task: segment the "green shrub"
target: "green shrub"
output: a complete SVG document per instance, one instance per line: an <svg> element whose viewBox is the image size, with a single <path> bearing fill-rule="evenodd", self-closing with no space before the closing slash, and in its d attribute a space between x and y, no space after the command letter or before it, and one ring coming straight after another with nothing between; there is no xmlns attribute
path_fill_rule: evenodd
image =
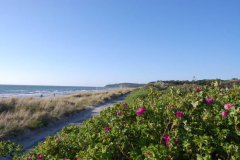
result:
<svg viewBox="0 0 240 160"><path fill-rule="evenodd" d="M41 142L34 150L18 159L25 159L30 156L35 160L40 155L44 159L75 159L80 158L84 160L112 159L121 160L129 159L140 160L178 159L182 160L197 159L221 159L225 160L230 159L240 159L240 88L235 86L231 89L221 92L217 83L213 87L209 87L205 86L196 91L188 92L182 92L171 87L168 93L163 94L154 88L149 90L147 96L145 95L144 99L140 99L131 101L125 105L118 103L113 106L101 111L100 116L96 116L82 123L82 128L70 126L63 129L57 136L47 137L45 142Z"/></svg>
<svg viewBox="0 0 240 160"><path fill-rule="evenodd" d="M175 89L173 90L178 90L182 92L186 92L189 93L194 91L195 89L201 87L199 85L193 84L182 84L184 85L180 85L172 86L169 87L165 90L161 91L162 93L166 93L170 92L171 88Z"/></svg>
<svg viewBox="0 0 240 160"><path fill-rule="evenodd" d="M165 90L170 86L168 84L161 81L157 81L159 82L151 82L143 86L143 88L148 89L151 87L157 88L159 90Z"/></svg>
<svg viewBox="0 0 240 160"><path fill-rule="evenodd" d="M4 129L5 125L4 124L0 124L0 130Z"/></svg>
<svg viewBox="0 0 240 160"><path fill-rule="evenodd" d="M15 110L13 111L18 112L23 109L23 110L28 111L30 111L32 113L39 112L37 111L41 112L45 110L46 109L42 107L35 104L33 105L24 106L20 107L22 106L16 107L15 106Z"/></svg>
<svg viewBox="0 0 240 160"><path fill-rule="evenodd" d="M24 148L23 150L23 146L19 145L16 143L12 143L8 140L9 141L0 141L0 157L5 157L10 159L15 158L16 158L22 155L25 150Z"/></svg>
<svg viewBox="0 0 240 160"><path fill-rule="evenodd" d="M49 122L49 119L47 114L41 114L43 115L39 115L39 116L35 118L29 123L28 128L33 130L36 129L37 129L47 126Z"/></svg>
<svg viewBox="0 0 240 160"><path fill-rule="evenodd" d="M124 103L128 103L126 104L132 103L137 100L139 99L143 99L148 96L148 91L150 90L143 88L139 88L141 89L137 89L132 92L131 93L128 97L125 98Z"/></svg>
<svg viewBox="0 0 240 160"><path fill-rule="evenodd" d="M14 108L11 104L1 103L0 104L0 113L10 111L12 111Z"/></svg>

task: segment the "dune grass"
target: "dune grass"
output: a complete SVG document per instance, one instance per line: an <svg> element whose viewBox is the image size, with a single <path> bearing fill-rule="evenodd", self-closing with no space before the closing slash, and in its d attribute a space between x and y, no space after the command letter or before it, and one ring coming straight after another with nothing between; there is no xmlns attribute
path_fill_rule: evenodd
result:
<svg viewBox="0 0 240 160"><path fill-rule="evenodd" d="M47 126L50 122L54 122L60 119L65 116L71 116L74 112L78 112L85 109L88 106L92 106L103 103L109 100L119 97L132 91L134 89L125 89L123 90L102 91L96 92L86 92L67 96L61 97L53 97L35 98L31 97L15 98L8 98L0 99L0 139L5 139L16 136L20 135L25 129L29 129L33 130Z"/></svg>

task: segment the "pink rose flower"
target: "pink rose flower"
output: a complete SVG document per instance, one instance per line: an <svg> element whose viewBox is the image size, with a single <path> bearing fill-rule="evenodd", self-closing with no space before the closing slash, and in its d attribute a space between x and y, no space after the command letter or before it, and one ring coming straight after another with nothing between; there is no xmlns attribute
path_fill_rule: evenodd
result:
<svg viewBox="0 0 240 160"><path fill-rule="evenodd" d="M170 136L168 135L164 135L163 138L165 141L166 146L169 146Z"/></svg>
<svg viewBox="0 0 240 160"><path fill-rule="evenodd" d="M81 158L77 158L77 160L81 160Z"/></svg>
<svg viewBox="0 0 240 160"><path fill-rule="evenodd" d="M37 157L37 159L42 159L42 155L40 154L38 154Z"/></svg>
<svg viewBox="0 0 240 160"><path fill-rule="evenodd" d="M123 108L127 108L127 104L123 103L122 106Z"/></svg>
<svg viewBox="0 0 240 160"><path fill-rule="evenodd" d="M59 141L59 140L58 136L55 140L58 141Z"/></svg>
<svg viewBox="0 0 240 160"><path fill-rule="evenodd" d="M198 88L196 88L195 91L198 92L201 90Z"/></svg>
<svg viewBox="0 0 240 160"><path fill-rule="evenodd" d="M146 111L146 109L143 105L140 109L141 110Z"/></svg>
<svg viewBox="0 0 240 160"><path fill-rule="evenodd" d="M137 116L139 116L143 114L146 110L144 106L143 106L138 110L136 112Z"/></svg>
<svg viewBox="0 0 240 160"><path fill-rule="evenodd" d="M32 157L33 156L28 156L28 159L31 159Z"/></svg>
<svg viewBox="0 0 240 160"><path fill-rule="evenodd" d="M146 155L150 156L150 153L148 152L146 152Z"/></svg>
<svg viewBox="0 0 240 160"><path fill-rule="evenodd" d="M232 105L233 104L225 104L224 107L226 110L229 110Z"/></svg>
<svg viewBox="0 0 240 160"><path fill-rule="evenodd" d="M209 98L204 99L206 100L206 102L210 104L214 102L214 100Z"/></svg>
<svg viewBox="0 0 240 160"><path fill-rule="evenodd" d="M222 112L222 116L225 117L229 114L226 112Z"/></svg>
<svg viewBox="0 0 240 160"><path fill-rule="evenodd" d="M117 114L119 116L122 114L120 110Z"/></svg>
<svg viewBox="0 0 240 160"><path fill-rule="evenodd" d="M181 117L185 114L183 112L177 111L176 112L176 117Z"/></svg>
<svg viewBox="0 0 240 160"><path fill-rule="evenodd" d="M236 108L237 107L232 105L234 104L225 104L224 107L227 111L228 109L229 111L230 107Z"/></svg>
<svg viewBox="0 0 240 160"><path fill-rule="evenodd" d="M141 110L137 110L136 112L137 116L139 116L143 114L143 111Z"/></svg>
<svg viewBox="0 0 240 160"><path fill-rule="evenodd" d="M108 132L112 129L108 126L104 129L106 129L106 132Z"/></svg>

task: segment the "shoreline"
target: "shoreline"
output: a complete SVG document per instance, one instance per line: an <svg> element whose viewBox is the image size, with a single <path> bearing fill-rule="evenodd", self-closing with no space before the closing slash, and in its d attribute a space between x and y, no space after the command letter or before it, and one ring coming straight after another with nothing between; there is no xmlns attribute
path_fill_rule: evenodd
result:
<svg viewBox="0 0 240 160"><path fill-rule="evenodd" d="M85 89L80 90L76 90L58 91L35 91L31 93L1 93L0 95L0 99L11 98L19 98L30 97L37 98L54 97L62 97L76 94L89 92L93 93L94 92L105 91L122 90L119 88L102 88L98 87L101 89L91 89L87 90ZM40 96L43 95L43 97ZM123 89L125 89L124 87Z"/></svg>

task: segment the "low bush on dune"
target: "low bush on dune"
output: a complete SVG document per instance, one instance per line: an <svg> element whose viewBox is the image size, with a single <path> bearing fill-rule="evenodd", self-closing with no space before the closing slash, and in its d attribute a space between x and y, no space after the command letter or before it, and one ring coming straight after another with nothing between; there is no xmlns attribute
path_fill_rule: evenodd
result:
<svg viewBox="0 0 240 160"><path fill-rule="evenodd" d="M178 90L182 92L188 92L186 93L192 92L196 89L194 88L200 88L201 86L200 85L192 84L185 84L181 85L178 85L169 87L165 90L160 91L163 93L166 93L170 91L171 89L172 88L176 90Z"/></svg>
<svg viewBox="0 0 240 160"><path fill-rule="evenodd" d="M124 102L129 104L131 103L135 103L135 101L141 100L147 97L148 95L149 89L143 88L139 88L141 89L137 89L132 92L129 96L125 98Z"/></svg>
<svg viewBox="0 0 240 160"><path fill-rule="evenodd" d="M47 137L45 142L41 142L34 150L18 159L61 159L90 160L117 159L121 160L128 159L141 160L145 159L158 160L163 159L180 160L197 159L201 160L220 159L229 160L240 159L240 88L234 86L232 89L221 91L217 83L211 87L195 88L193 92L189 93L185 93L172 88L169 92L164 94L153 88L150 89L146 98L135 100L130 103L116 103L114 107L110 107L100 113L100 115L92 118L84 122L81 128L71 125L65 128L55 136L51 136Z"/></svg>
<svg viewBox="0 0 240 160"><path fill-rule="evenodd" d="M20 156L22 155L25 150L26 149L22 148L24 147L16 143L11 143L9 139L8 141L0 141L0 158L3 157L7 158L8 159L16 159Z"/></svg>

